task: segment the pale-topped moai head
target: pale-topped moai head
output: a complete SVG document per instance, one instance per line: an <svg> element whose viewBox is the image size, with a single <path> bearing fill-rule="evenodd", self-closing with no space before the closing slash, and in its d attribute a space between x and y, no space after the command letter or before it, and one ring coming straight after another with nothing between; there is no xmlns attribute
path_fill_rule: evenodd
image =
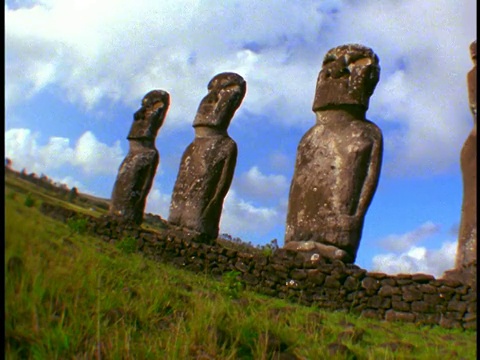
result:
<svg viewBox="0 0 480 360"><path fill-rule="evenodd" d="M312 109L315 112L323 109L327 109L337 105L359 105L367 111L369 104L369 100L379 80L380 72L379 60L377 56L370 48L356 44L349 44L336 47L328 51L323 60L322 67L317 80L316 91Z"/></svg>
<svg viewBox="0 0 480 360"><path fill-rule="evenodd" d="M193 127L205 126L223 130L227 129L234 114L240 105L246 93L246 82L241 76L235 73L226 72L218 74L212 78L208 85L208 94L202 100L197 111L197 113L193 123Z"/></svg>
<svg viewBox="0 0 480 360"><path fill-rule="evenodd" d="M152 90L145 95L142 100L142 106L134 115L134 120L127 138L129 140L154 140L156 137L159 129L162 125L170 103L170 96L166 91L160 90Z"/></svg>

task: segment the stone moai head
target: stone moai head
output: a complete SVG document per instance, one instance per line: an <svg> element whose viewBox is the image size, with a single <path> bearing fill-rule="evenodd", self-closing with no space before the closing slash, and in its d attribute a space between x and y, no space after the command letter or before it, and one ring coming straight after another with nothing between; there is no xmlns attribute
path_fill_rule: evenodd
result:
<svg viewBox="0 0 480 360"><path fill-rule="evenodd" d="M316 91L312 109L315 112L336 105L360 105L367 111L369 104L369 100L379 80L380 72L379 60L377 56L371 49L361 45L355 44L350 44L336 47L328 51L323 60L322 67L317 80Z"/></svg>
<svg viewBox="0 0 480 360"><path fill-rule="evenodd" d="M476 59L477 51L476 40L471 43L469 48L472 61L474 65L467 75L467 79L468 95L470 109L472 113L474 118L474 122L476 123L477 108L477 78L476 69L477 63Z"/></svg>
<svg viewBox="0 0 480 360"><path fill-rule="evenodd" d="M127 138L129 140L154 140L156 137L159 129L162 125L170 103L170 96L166 91L160 90L152 90L146 94L142 100L142 106L134 115L134 120Z"/></svg>
<svg viewBox="0 0 480 360"><path fill-rule="evenodd" d="M477 47L476 40L472 42L470 46L470 52L471 58L475 66L476 66L477 62L476 59L477 51Z"/></svg>
<svg viewBox="0 0 480 360"><path fill-rule="evenodd" d="M241 104L246 92L246 82L241 76L235 73L221 73L212 78L208 85L208 94L202 100L197 111L197 113L193 123L193 127L206 126L222 130L226 130L235 112Z"/></svg>

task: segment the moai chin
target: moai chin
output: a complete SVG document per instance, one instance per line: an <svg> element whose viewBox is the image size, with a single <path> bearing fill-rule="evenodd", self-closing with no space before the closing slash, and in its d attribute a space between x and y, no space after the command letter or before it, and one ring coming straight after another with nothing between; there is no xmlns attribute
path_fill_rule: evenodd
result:
<svg viewBox="0 0 480 360"><path fill-rule="evenodd" d="M473 68L467 73L467 81L469 105L473 118L473 127L462 148L460 158L463 182L463 198L461 212L461 219L459 231L455 267L453 271L445 272L448 276L452 277L452 275L463 281L470 283L476 283L477 217L477 74L476 57L477 49L475 40L470 46L470 52L473 63Z"/></svg>
<svg viewBox="0 0 480 360"><path fill-rule="evenodd" d="M112 193L109 215L117 216L128 222L132 222L138 225L142 224L147 195L151 188L159 161L159 155L155 145L155 141L158 131L162 125L169 107L169 94L161 90L152 90L143 97L141 108L134 115L134 120L127 138L129 142L129 152L120 166Z"/></svg>
<svg viewBox="0 0 480 360"><path fill-rule="evenodd" d="M347 263L354 263L361 237L365 215L376 190L380 173L383 149L383 140L381 131L376 125L365 118L371 96L379 80L380 69L378 58L371 49L357 44L339 46L326 53L318 78L312 110L316 113L316 123L303 137L298 145L295 169L290 189L284 248L300 251L308 260L314 252L325 258L337 259Z"/></svg>
<svg viewBox="0 0 480 360"><path fill-rule="evenodd" d="M228 136L227 129L236 111L241 104L246 92L246 82L240 75L233 73L222 73L217 75L209 82L207 95L202 99L193 123L195 131L195 137L193 141L186 149L182 157L178 174L173 190L168 221L172 224L193 230L205 235L211 240L218 236L220 220L224 199L230 187L236 165L237 151L236 143Z"/></svg>

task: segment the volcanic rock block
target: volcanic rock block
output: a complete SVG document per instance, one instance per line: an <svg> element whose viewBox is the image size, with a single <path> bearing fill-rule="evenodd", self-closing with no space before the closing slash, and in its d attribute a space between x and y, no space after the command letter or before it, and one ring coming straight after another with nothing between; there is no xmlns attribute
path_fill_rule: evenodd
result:
<svg viewBox="0 0 480 360"><path fill-rule="evenodd" d="M381 131L376 125L365 118L370 98L379 79L380 68L378 58L370 48L355 44L339 46L330 50L324 58L322 68L318 77L315 97L312 110L316 113L316 124L303 137L298 145L295 170L290 189L286 226L285 248L309 253L317 253L324 257L350 263L354 262L360 241L365 215L375 193L380 173L383 149L383 140Z"/></svg>
<svg viewBox="0 0 480 360"><path fill-rule="evenodd" d="M173 190L168 221L174 225L191 229L215 239L218 235L220 218L224 200L232 181L236 163L237 153L236 143L228 136L227 129L234 114L240 105L246 93L246 82L240 75L233 73L221 73L212 78L208 85L208 94L201 100L193 125L195 132L195 137L193 141L186 149L182 157L177 179Z"/></svg>
<svg viewBox="0 0 480 360"><path fill-rule="evenodd" d="M162 125L169 106L169 94L161 90L152 90L143 97L141 108L134 115L134 120L127 138L129 142L129 151L119 169L112 193L109 215L118 216L124 220L138 225L142 224L146 199L151 188L159 161L159 155L155 145L155 139L159 129Z"/></svg>

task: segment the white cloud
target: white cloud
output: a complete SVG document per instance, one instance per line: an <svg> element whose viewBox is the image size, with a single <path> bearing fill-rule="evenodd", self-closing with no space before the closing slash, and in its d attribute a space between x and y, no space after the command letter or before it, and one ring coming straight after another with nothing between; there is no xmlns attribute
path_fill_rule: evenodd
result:
<svg viewBox="0 0 480 360"><path fill-rule="evenodd" d="M257 238L260 235L268 233L275 225L284 220L278 210L274 208L260 207L256 207L249 203L238 197L234 190L230 189L225 199L220 225L220 233L227 233L241 238L245 241L249 241L253 238Z"/></svg>
<svg viewBox="0 0 480 360"><path fill-rule="evenodd" d="M125 156L120 146L120 141L116 141L112 147L98 141L92 132L87 131L78 140L74 150L75 156L72 162L75 165L79 165L85 173L104 174L116 174L121 162Z"/></svg>
<svg viewBox="0 0 480 360"><path fill-rule="evenodd" d="M163 193L157 187L153 187L148 195L147 200L145 212L160 215L164 219L168 219L170 202L171 200L171 196Z"/></svg>
<svg viewBox="0 0 480 360"><path fill-rule="evenodd" d="M86 193L88 192L84 184L70 176L67 176L59 180L53 179L56 182L67 185L70 189L74 187L76 187L79 192Z"/></svg>
<svg viewBox="0 0 480 360"><path fill-rule="evenodd" d="M72 163L75 155L74 150L70 147L70 143L69 139L60 137L51 137L47 145L38 148L38 158L42 164L44 164L45 168L52 169L63 167L62 166L67 163Z"/></svg>
<svg viewBox="0 0 480 360"><path fill-rule="evenodd" d="M289 186L285 176L281 175L265 175L259 170L257 166L253 166L246 172L240 175L236 183L236 189L242 194L259 200L264 199L277 199L283 197L287 194L287 190Z"/></svg>
<svg viewBox="0 0 480 360"><path fill-rule="evenodd" d="M390 235L378 242L389 253L375 255L372 260L373 271L378 271L390 274L407 273L425 273L440 277L445 271L454 267L457 243L456 241L444 241L440 248L428 248L424 246L420 246L419 243L429 237L439 233L440 229L439 225L429 221L421 225L417 228L407 233Z"/></svg>
<svg viewBox="0 0 480 360"><path fill-rule="evenodd" d="M5 132L5 156L12 160L14 168L19 169L26 168L28 172L51 174L51 170L57 169L67 164L80 167L86 175L116 174L119 166L124 157L118 141L111 147L97 140L95 136L89 131L85 132L78 140L76 146L72 149L69 138L55 137L51 137L46 145L38 145L39 133L32 133L30 129L20 128L16 129L11 129Z"/></svg>
<svg viewBox="0 0 480 360"><path fill-rule="evenodd" d="M313 58L301 55L313 51L318 32L327 17L316 9L316 3L287 3L279 7L275 1L245 1L232 6L211 1L193 2L185 0L154 2L143 0L104 1L100 2L86 1L80 2L63 0L46 2L33 7L13 10L6 7L6 49L7 107L21 103L24 94L31 96L49 84L57 84L71 101L82 104L87 108L93 108L103 99L124 102L133 106L142 95L153 88L162 88L170 92L175 101L171 106L170 113L174 123L191 121L208 82L214 74L224 71L237 71L246 78L249 85L248 96L244 105L254 112L262 112L266 106L281 112L289 110L280 120L293 121L288 115L300 112L309 115L313 88L305 89L305 81L314 86L320 54ZM296 101L286 101L289 94L295 94ZM303 66L314 61L315 67ZM297 95L306 92L308 97ZM298 101L306 104L300 108Z"/></svg>
<svg viewBox="0 0 480 360"><path fill-rule="evenodd" d="M272 168L278 171L285 171L285 169L293 169L295 160L293 156L289 156L283 153L279 152L273 152L269 157L269 161Z"/></svg>
<svg viewBox="0 0 480 360"><path fill-rule="evenodd" d="M386 146L391 162L385 164L387 173L430 174L446 170L457 164L460 150L472 123L468 108L465 75L472 66L467 48L476 35L476 1L427 0L383 1L319 1L287 2L246 0L235 4L212 1L165 0L160 2L144 0L92 1L45 0L33 2L22 8L5 6L6 92L6 110L13 116L11 109L25 104L28 99L51 86L58 95L87 109L96 109L102 101L121 102L133 108L147 91L156 88L166 89L173 98L165 127L190 126L209 80L220 71L237 71L248 81L247 95L238 113L251 113L270 117L270 121L285 126L305 127L314 124L314 116L311 111L316 79L325 53L331 47L346 43L359 42L371 47L379 55L382 73L367 116L384 129Z"/></svg>
<svg viewBox="0 0 480 360"><path fill-rule="evenodd" d="M405 252L399 253L394 253L382 254L374 256L372 260L373 267L373 271L383 272L388 274L411 273L424 273L433 275L438 278L446 271L454 267L457 244L456 242L444 242L440 249L427 249L424 247L413 246Z"/></svg>
<svg viewBox="0 0 480 360"><path fill-rule="evenodd" d="M13 161L13 167L17 169L27 168L27 171L36 172L40 172L44 169L41 169L36 161L38 150L37 139L39 135L38 133L33 133L28 129L19 128L21 129L12 129L5 132L5 156Z"/></svg>
<svg viewBox="0 0 480 360"><path fill-rule="evenodd" d="M383 239L379 241L380 246L390 251L396 252L400 252L405 251L418 243L428 237L439 232L440 226L429 221L421 225L417 228L410 232L402 234L394 234L390 235Z"/></svg>

